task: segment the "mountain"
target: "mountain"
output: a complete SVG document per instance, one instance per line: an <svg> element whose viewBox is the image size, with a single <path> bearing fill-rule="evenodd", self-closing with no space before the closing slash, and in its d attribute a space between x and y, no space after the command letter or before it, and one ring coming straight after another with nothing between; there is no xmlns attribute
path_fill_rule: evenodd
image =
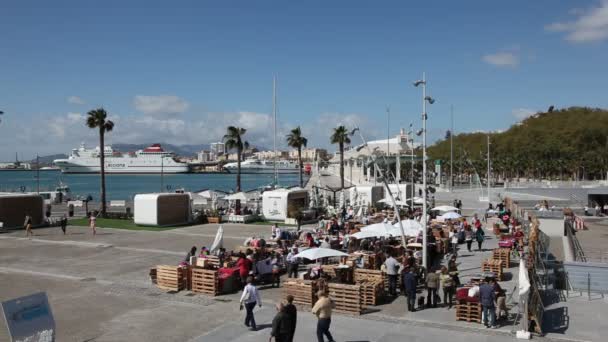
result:
<svg viewBox="0 0 608 342"><path fill-rule="evenodd" d="M41 156L39 157L39 161L41 166L44 166L52 164L55 159L62 159L67 158L69 157L65 154L53 154L55 155ZM24 161L27 163L31 163L29 164L35 165L37 160L35 159L34 159L29 161Z"/></svg>

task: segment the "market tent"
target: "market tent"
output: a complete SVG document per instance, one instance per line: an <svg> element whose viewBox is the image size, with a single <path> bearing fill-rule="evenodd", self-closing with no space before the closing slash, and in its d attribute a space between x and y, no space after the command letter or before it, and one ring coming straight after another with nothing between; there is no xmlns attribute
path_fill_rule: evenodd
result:
<svg viewBox="0 0 608 342"><path fill-rule="evenodd" d="M434 208L431 209L431 211L435 211L450 212L454 212L458 211L458 208L451 206L444 205L442 206L438 206Z"/></svg>
<svg viewBox="0 0 608 342"><path fill-rule="evenodd" d="M239 200L243 202L247 201L248 199L248 198L244 192L239 192L227 196L223 198L224 200L233 201Z"/></svg>
<svg viewBox="0 0 608 342"><path fill-rule="evenodd" d="M386 204L390 206L393 206L393 202L389 199L386 199L386 198L379 201L378 202L378 203L382 203ZM396 205L399 206L409 206L406 202L398 200L395 200Z"/></svg>
<svg viewBox="0 0 608 342"><path fill-rule="evenodd" d="M209 250L209 252L213 254L214 252L218 251L220 250L218 249L223 247L223 239L224 231L222 226L221 224L218 228L215 239Z"/></svg>
<svg viewBox="0 0 608 342"><path fill-rule="evenodd" d="M416 204L422 205L424 203L424 199L420 197L413 197L413 203ZM412 201L412 198L411 198L406 201L410 202Z"/></svg>
<svg viewBox="0 0 608 342"><path fill-rule="evenodd" d="M455 212L448 212L440 216L441 219L446 220L450 219L451 220L458 219L462 217L461 215Z"/></svg>
<svg viewBox="0 0 608 342"><path fill-rule="evenodd" d="M348 256L348 254L337 250L326 248L311 248L297 254L293 257L299 258L303 258L311 260L314 260L327 257L339 257Z"/></svg>
<svg viewBox="0 0 608 342"><path fill-rule="evenodd" d="M378 223L366 226L361 228L361 231L370 232L374 232L382 234L389 232L393 228L390 224L382 222L383 223Z"/></svg>
<svg viewBox="0 0 608 342"><path fill-rule="evenodd" d="M387 236L389 235L388 232L384 232L384 233L376 231L362 231L360 232L359 232L352 234L352 237L358 239L372 238L375 237Z"/></svg>
<svg viewBox="0 0 608 342"><path fill-rule="evenodd" d="M418 221L414 220L402 220L401 223L403 225L403 229L406 236L418 236L419 232L423 230L423 226ZM397 223L393 225L393 229L388 232L392 235L401 235L399 223Z"/></svg>

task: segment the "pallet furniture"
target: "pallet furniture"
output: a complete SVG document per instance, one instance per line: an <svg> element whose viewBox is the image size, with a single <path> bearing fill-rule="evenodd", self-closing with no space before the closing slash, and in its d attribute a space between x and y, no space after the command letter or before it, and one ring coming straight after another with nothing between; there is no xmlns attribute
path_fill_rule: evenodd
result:
<svg viewBox="0 0 608 342"><path fill-rule="evenodd" d="M508 268L510 266L510 262L511 250L507 248L498 248L493 250L493 252L492 259L501 261L504 268Z"/></svg>
<svg viewBox="0 0 608 342"><path fill-rule="evenodd" d="M290 278L282 283L283 291L285 296L290 295L294 296L294 303L297 304L311 306L316 302L317 298L316 294L317 292L317 282L315 281L306 280Z"/></svg>
<svg viewBox="0 0 608 342"><path fill-rule="evenodd" d="M364 269L360 268L356 268L354 271L354 279L355 283L363 281L382 281L384 280L384 276L382 271L378 270Z"/></svg>
<svg viewBox="0 0 608 342"><path fill-rule="evenodd" d="M219 281L218 272L215 270L206 269L198 267L194 267L192 270L191 287L193 292L205 294L213 296L218 296L221 292Z"/></svg>
<svg viewBox="0 0 608 342"><path fill-rule="evenodd" d="M355 284L361 286L361 303L363 307L371 306L375 306L379 304L381 298L384 294L384 288L383 281L375 280L363 280Z"/></svg>
<svg viewBox="0 0 608 342"><path fill-rule="evenodd" d="M474 322L481 323L482 319L482 308L480 303L473 303L467 302L465 303L461 303L456 305L456 320L461 321Z"/></svg>
<svg viewBox="0 0 608 342"><path fill-rule="evenodd" d="M157 269L155 268L151 268L149 272L149 276L152 283L153 284L157 284Z"/></svg>
<svg viewBox="0 0 608 342"><path fill-rule="evenodd" d="M353 268L351 267L345 268L347 267L339 267L339 265L322 265L321 268L324 273L330 276L332 280L338 281L342 283L353 283Z"/></svg>
<svg viewBox="0 0 608 342"><path fill-rule="evenodd" d="M335 303L335 311L350 314L359 315L363 312L363 307L361 297L361 285L356 285L330 283L328 284L329 296Z"/></svg>
<svg viewBox="0 0 608 342"><path fill-rule="evenodd" d="M187 289L188 285L189 269L188 267L165 265L158 265L156 268L156 275L157 287L163 290L174 291L178 291Z"/></svg>
<svg viewBox="0 0 608 342"><path fill-rule="evenodd" d="M503 264L501 260L499 260L487 259L482 262L482 272L491 272L495 274L497 280L501 280L503 277Z"/></svg>

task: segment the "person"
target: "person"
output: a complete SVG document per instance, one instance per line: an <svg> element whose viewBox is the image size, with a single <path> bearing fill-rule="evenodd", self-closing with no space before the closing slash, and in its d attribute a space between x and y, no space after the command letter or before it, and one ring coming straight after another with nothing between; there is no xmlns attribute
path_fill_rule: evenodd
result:
<svg viewBox="0 0 608 342"><path fill-rule="evenodd" d="M297 278L298 274L299 264L299 259L294 256L299 253L297 247L293 247L289 253L288 254L286 259L287 261L287 268L288 278Z"/></svg>
<svg viewBox="0 0 608 342"><path fill-rule="evenodd" d="M269 342L274 336L275 342L286 342L289 334L289 328L290 328L287 315L285 311L285 307L282 303L278 303L276 306L277 313L273 319L272 324L271 336Z"/></svg>
<svg viewBox="0 0 608 342"><path fill-rule="evenodd" d="M329 237L326 237L320 245L320 248L324 248L331 249L331 246L329 242Z"/></svg>
<svg viewBox="0 0 608 342"><path fill-rule="evenodd" d="M65 215L64 213L60 221L60 226L64 236L65 235L66 235L67 222L68 222L66 213Z"/></svg>
<svg viewBox="0 0 608 342"><path fill-rule="evenodd" d="M293 304L294 298L292 295L287 295L286 300L287 304L285 304L284 308L288 319L289 327L289 331L286 337L285 341L289 342L293 342L294 337L297 324L297 307Z"/></svg>
<svg viewBox="0 0 608 342"><path fill-rule="evenodd" d="M472 252L471 248L473 240L473 233L470 226L466 225L464 228L465 239L467 247L468 252Z"/></svg>
<svg viewBox="0 0 608 342"><path fill-rule="evenodd" d="M273 251L273 257L271 258L272 270L272 287L280 287L280 274L282 262L282 257L279 251L275 253Z"/></svg>
<svg viewBox="0 0 608 342"><path fill-rule="evenodd" d="M452 277L453 278L455 287L460 286L460 281L458 275L458 271L456 259L457 259L455 255L453 255L450 259L447 266L448 272Z"/></svg>
<svg viewBox="0 0 608 342"><path fill-rule="evenodd" d="M247 279L247 284L243 290L242 295L240 299L240 305L241 309L244 306L246 310L246 316L244 324L248 327L250 327L252 331L256 331L257 328L254 315L253 310L256 304L261 308L262 306L262 302L258 290L253 283L253 277L249 276Z"/></svg>
<svg viewBox="0 0 608 342"><path fill-rule="evenodd" d="M457 255L458 237L454 227L453 226L450 230L449 235L451 241L452 249L452 253L455 257Z"/></svg>
<svg viewBox="0 0 608 342"><path fill-rule="evenodd" d="M494 291L496 295L496 318L497 320L508 316L508 310L506 304L506 294L505 292L498 283L499 282L494 281Z"/></svg>
<svg viewBox="0 0 608 342"><path fill-rule="evenodd" d="M384 263L388 277L388 283L389 293L392 297L397 295L396 289L397 285L397 278L399 270L401 264L390 254Z"/></svg>
<svg viewBox="0 0 608 342"><path fill-rule="evenodd" d="M196 256L196 252L197 248L196 246L192 246L190 251L187 254L184 259L184 263L189 264L190 264L191 257L192 257Z"/></svg>
<svg viewBox="0 0 608 342"><path fill-rule="evenodd" d="M331 319L332 311L335 307L335 303L330 299L324 291L318 291L317 295L318 299L312 309L312 313L318 317L316 334L318 342L324 342L324 336L327 337L329 342L335 342L332 335L329 330L331 323Z"/></svg>
<svg viewBox="0 0 608 342"><path fill-rule="evenodd" d="M440 283L443 290L443 301L444 305L448 305L448 311L452 306L452 299L454 292L454 281L452 277L448 272L448 270L444 265L441 270L440 279Z"/></svg>
<svg viewBox="0 0 608 342"><path fill-rule="evenodd" d="M413 312L415 311L417 280L413 268L407 267L405 271L403 278L403 282L405 290L405 293L407 297L407 305L408 311Z"/></svg>
<svg viewBox="0 0 608 342"><path fill-rule="evenodd" d="M239 255L236 266L239 267L239 273L241 280L241 284L245 284L252 266L252 264L251 260L246 257L245 256L241 251Z"/></svg>
<svg viewBox="0 0 608 342"><path fill-rule="evenodd" d="M481 228L481 224L476 230L475 235L478 246L478 251L482 251L482 244L484 240L485 234L485 233L482 226Z"/></svg>
<svg viewBox="0 0 608 342"><path fill-rule="evenodd" d="M432 267L426 278L427 296L427 306L435 308L437 305L437 298L438 296L437 291L440 285L440 280L439 276Z"/></svg>
<svg viewBox="0 0 608 342"><path fill-rule="evenodd" d="M94 237L96 234L96 217L94 213L91 213L90 218L89 216L89 221L90 227L92 230Z"/></svg>
<svg viewBox="0 0 608 342"><path fill-rule="evenodd" d="M26 237L33 236L32 227L32 218L29 214L25 216L24 227L26 231Z"/></svg>
<svg viewBox="0 0 608 342"><path fill-rule="evenodd" d="M485 282L481 285L479 290L480 302L483 312L483 324L487 327L496 328L495 315L495 304L496 296L494 288L494 284L495 280L492 278L486 278Z"/></svg>

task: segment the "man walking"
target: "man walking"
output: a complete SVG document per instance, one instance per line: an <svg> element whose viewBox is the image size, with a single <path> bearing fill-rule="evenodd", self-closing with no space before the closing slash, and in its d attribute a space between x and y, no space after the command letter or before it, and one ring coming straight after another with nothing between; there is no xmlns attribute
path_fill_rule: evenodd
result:
<svg viewBox="0 0 608 342"><path fill-rule="evenodd" d="M247 279L247 284L244 289L240 300L241 309L244 304L246 311L246 316L244 324L248 327L253 331L257 330L255 319L253 312L254 307L257 303L262 308L261 298L259 295L258 289L253 284L253 277L249 276Z"/></svg>
<svg viewBox="0 0 608 342"><path fill-rule="evenodd" d="M63 235L66 235L67 219L67 217L65 213L60 220L60 224Z"/></svg>
<svg viewBox="0 0 608 342"><path fill-rule="evenodd" d="M299 258L296 258L295 255L298 254L298 249L294 246L288 254L286 259L287 263L287 268L288 278L292 278L292 274L294 279L298 277L299 262Z"/></svg>
<svg viewBox="0 0 608 342"><path fill-rule="evenodd" d="M396 289L397 285L397 278L399 269L402 265L390 254L384 263L388 277L389 284L388 285L389 289L389 293L392 297L397 295Z"/></svg>
<svg viewBox="0 0 608 342"><path fill-rule="evenodd" d="M324 291L320 291L317 293L318 299L312 309L312 313L316 315L318 319L316 334L317 336L318 342L324 342L324 335L327 337L329 342L335 342L329 330L331 322L331 318L332 310L335 306L334 302L330 299Z"/></svg>
<svg viewBox="0 0 608 342"><path fill-rule="evenodd" d="M286 337L285 341L289 342L293 342L294 337L297 324L297 309L293 303L294 299L293 295L287 295L286 299L287 303L284 307L285 313L287 316L287 320L289 324L289 332Z"/></svg>
<svg viewBox="0 0 608 342"><path fill-rule="evenodd" d="M289 334L289 324L287 315L285 312L285 306L281 303L276 304L277 313L272 321L272 325L271 336L269 342L274 336L275 342L283 342L287 341L287 337Z"/></svg>
<svg viewBox="0 0 608 342"><path fill-rule="evenodd" d="M413 312L415 311L416 298L416 294L417 282L415 273L413 272L413 268L407 268L403 277L403 281L407 298L408 311Z"/></svg>
<svg viewBox="0 0 608 342"><path fill-rule="evenodd" d="M496 329L495 320L495 304L496 296L494 288L494 284L495 280L492 278L486 278L484 283L480 287L480 302L482 306L483 316L483 324L488 328Z"/></svg>
<svg viewBox="0 0 608 342"><path fill-rule="evenodd" d="M437 299L438 295L437 292L439 287L440 281L439 276L432 267L429 273L426 278L427 296L427 306L435 308L437 305Z"/></svg>

